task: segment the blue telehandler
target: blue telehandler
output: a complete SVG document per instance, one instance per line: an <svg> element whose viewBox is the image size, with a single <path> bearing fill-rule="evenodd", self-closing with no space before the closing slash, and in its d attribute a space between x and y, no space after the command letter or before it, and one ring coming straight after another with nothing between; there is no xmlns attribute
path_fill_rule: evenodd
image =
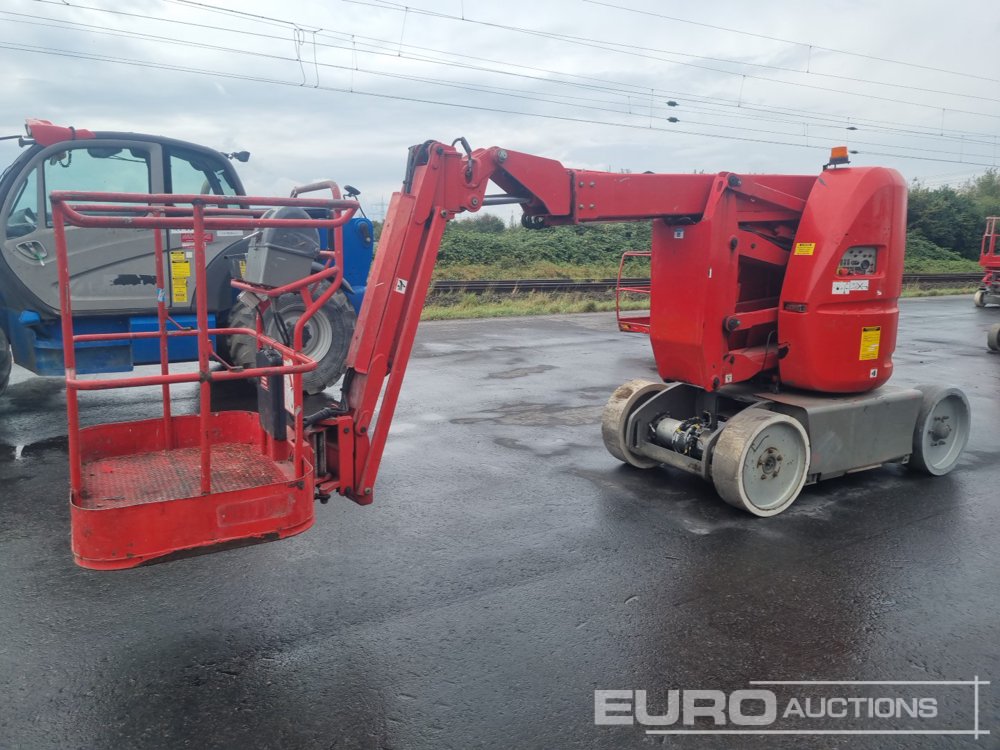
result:
<svg viewBox="0 0 1000 750"><path fill-rule="evenodd" d="M247 162L249 152L225 153L192 143L164 137L125 132L92 131L28 119L23 136L15 136L23 150L0 176L0 395L7 388L13 363L44 377L64 375L53 227L48 195L55 190L180 194L246 195L233 161ZM77 333L153 331L157 329L156 297L163 294L168 302L172 327L194 326L194 279L190 272L194 237L184 232L164 231L166 288L157 290L155 275L150 272L153 249L148 232L129 229L69 230L67 236L74 304L74 328ZM304 335L304 353L320 364L303 378L303 391L315 394L333 385L343 375L347 352L366 287L374 243L372 222L364 216L353 218L343 229L344 284L309 322ZM250 239L241 230L205 232L210 321L213 326L254 327L259 313L264 331L276 339L292 329L305 308L300 294L280 296L265 312L235 295L229 280L240 273ZM135 366L160 362L156 339L101 341L77 347L77 373L126 372ZM253 366L257 348L249 336L214 342L226 366ZM171 337L168 355L171 362L197 360L195 337ZM334 183L325 182L297 188L297 193L320 188L338 189ZM348 196L358 196L358 190L345 185ZM327 248L331 238L323 235L320 240Z"/></svg>

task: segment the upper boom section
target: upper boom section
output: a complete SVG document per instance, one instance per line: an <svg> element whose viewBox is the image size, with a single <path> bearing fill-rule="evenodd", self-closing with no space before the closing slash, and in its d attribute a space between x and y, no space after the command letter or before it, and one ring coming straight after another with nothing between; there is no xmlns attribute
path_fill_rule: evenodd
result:
<svg viewBox="0 0 1000 750"><path fill-rule="evenodd" d="M429 210L429 204L442 206L452 215L464 211L478 211L483 205L519 203L524 211L524 225L535 227L597 221L625 221L669 217L678 222L699 220L706 211L717 176L708 174L631 174L569 169L556 160L496 147L462 153L453 147L432 140L411 148L403 192L411 192L419 174L429 167L438 173L434 195L420 195L421 208ZM760 218L765 220L798 219L815 176L760 175L741 176L724 173L727 187L745 194L756 203ZM485 195L490 180L503 190L504 195Z"/></svg>

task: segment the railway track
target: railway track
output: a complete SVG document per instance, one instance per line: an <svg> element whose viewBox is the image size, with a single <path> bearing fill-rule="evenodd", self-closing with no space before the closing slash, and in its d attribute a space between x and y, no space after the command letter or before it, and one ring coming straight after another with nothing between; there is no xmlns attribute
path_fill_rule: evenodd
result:
<svg viewBox="0 0 1000 750"><path fill-rule="evenodd" d="M464 280L438 280L433 283L432 293L437 294L460 293L491 294L511 294L521 292L580 292L587 293L614 292L618 280L611 278L580 281L560 279ZM982 279L982 273L969 274L903 274L903 284L933 287L962 286L976 283ZM622 280L623 287L641 287L648 284L648 278L628 278Z"/></svg>

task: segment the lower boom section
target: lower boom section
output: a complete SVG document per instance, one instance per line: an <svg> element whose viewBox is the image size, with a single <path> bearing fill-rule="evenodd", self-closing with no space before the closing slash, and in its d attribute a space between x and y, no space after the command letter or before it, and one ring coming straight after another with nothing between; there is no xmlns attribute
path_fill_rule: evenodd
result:
<svg viewBox="0 0 1000 750"><path fill-rule="evenodd" d="M945 475L956 465L966 445L971 425L968 399L959 389L925 385L912 389L885 387L858 395L828 395L789 390L777 393L758 392L748 385L730 386L712 394L689 384L631 380L618 388L605 407L601 431L608 451L623 462L642 469L666 464L711 480L720 496L729 504L763 518L781 513L795 501L805 485L890 463L902 463L932 475Z"/></svg>

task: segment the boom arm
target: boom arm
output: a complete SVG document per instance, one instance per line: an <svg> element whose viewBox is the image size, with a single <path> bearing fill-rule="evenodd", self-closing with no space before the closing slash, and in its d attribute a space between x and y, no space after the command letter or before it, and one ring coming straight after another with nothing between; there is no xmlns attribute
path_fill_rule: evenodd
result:
<svg viewBox="0 0 1000 750"><path fill-rule="evenodd" d="M881 377L869 376L871 362L862 362L847 379L822 376L808 362L803 366L796 343L777 337L779 312L805 313L825 278L816 269L836 275L843 249L870 242L881 254L884 285L872 284L871 293L896 308L903 249L898 225L905 219L905 184L894 171L877 168L837 170L823 176L707 174L625 174L567 169L558 161L494 147L472 151L462 138L465 153L435 140L411 147L402 191L393 194L348 359L340 417L324 422L338 437L327 444L328 465L340 467L338 476L320 480L321 488L334 489L364 505L369 502L446 222L459 213L501 203L520 203L525 227L536 227L596 221L654 220L652 275L661 282L653 287L651 339L662 378L687 382L714 393L721 386L773 372L775 381L780 360L788 356L796 374L785 383L815 390L865 391L887 380L891 362ZM811 266L796 277L799 299L785 300L785 277L804 215L815 251ZM490 180L506 192L501 195L485 195Z"/></svg>

